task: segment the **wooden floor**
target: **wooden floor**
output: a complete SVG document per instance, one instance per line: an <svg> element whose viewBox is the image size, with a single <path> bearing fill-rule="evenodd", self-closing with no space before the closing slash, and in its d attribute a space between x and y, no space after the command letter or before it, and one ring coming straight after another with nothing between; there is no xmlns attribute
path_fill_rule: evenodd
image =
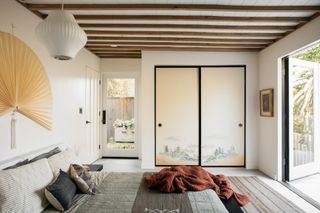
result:
<svg viewBox="0 0 320 213"><path fill-rule="evenodd" d="M263 181L271 187L283 195L288 199L292 201L307 212L313 213L320 212L318 209L311 205L307 202L291 191L280 183L273 180L257 170L248 170L241 168L207 168L207 170L215 174L220 174L222 173L228 176L257 176ZM158 171L162 168L157 168L153 170L145 170L141 169L140 164L141 166L141 160L119 159L100 159L95 162L104 165L103 171L114 172L141 172L154 171Z"/></svg>

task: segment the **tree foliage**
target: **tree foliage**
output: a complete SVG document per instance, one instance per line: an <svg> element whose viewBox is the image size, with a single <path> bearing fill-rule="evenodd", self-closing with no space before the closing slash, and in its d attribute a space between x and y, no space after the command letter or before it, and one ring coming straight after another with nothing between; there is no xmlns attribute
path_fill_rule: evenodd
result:
<svg viewBox="0 0 320 213"><path fill-rule="evenodd" d="M293 109L294 117L293 115L294 123L294 132L305 134L310 134L310 129L312 132L312 128L313 112L314 85L313 82L314 78L313 77L313 70L307 68L304 70L292 70L293 84L293 100L294 104ZM292 57L295 58L306 61L320 63L320 45L316 45L316 46L310 49L300 52Z"/></svg>
<svg viewBox="0 0 320 213"><path fill-rule="evenodd" d="M314 62L320 63L320 45L316 45L316 46L308 50L298 54L293 57L296 58L303 60Z"/></svg>

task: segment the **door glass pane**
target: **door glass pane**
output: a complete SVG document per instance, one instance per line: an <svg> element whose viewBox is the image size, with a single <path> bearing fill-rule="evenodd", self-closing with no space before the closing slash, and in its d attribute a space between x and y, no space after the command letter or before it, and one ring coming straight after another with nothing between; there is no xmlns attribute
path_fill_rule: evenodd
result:
<svg viewBox="0 0 320 213"><path fill-rule="evenodd" d="M314 101L314 74L313 69L307 66L303 66L303 63L294 65L292 71L292 76L293 114L293 166L298 166L309 163L314 161L314 109L313 105Z"/></svg>
<svg viewBox="0 0 320 213"><path fill-rule="evenodd" d="M123 150L135 148L135 129L134 112L135 90L135 79L131 78L125 79L115 78L107 79L107 138L107 148L112 150L113 149L119 149Z"/></svg>

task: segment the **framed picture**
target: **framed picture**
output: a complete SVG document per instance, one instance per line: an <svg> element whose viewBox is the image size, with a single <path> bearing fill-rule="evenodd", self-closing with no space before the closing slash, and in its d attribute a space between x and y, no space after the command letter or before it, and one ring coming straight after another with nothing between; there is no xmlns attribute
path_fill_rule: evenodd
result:
<svg viewBox="0 0 320 213"><path fill-rule="evenodd" d="M274 90L272 89L263 89L265 90L260 90L260 116L267 117L273 117L274 113L274 97L273 99Z"/></svg>

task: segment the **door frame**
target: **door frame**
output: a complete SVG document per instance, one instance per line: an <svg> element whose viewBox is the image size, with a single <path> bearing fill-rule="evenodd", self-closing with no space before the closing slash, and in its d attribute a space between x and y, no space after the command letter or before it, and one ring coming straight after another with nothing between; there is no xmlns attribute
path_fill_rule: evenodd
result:
<svg viewBox="0 0 320 213"><path fill-rule="evenodd" d="M289 106L290 108L289 99L289 55L282 58L282 84L283 82L282 93L283 97L282 104L283 105L282 110L283 119L282 120L282 157L281 161L282 165L282 174L281 183L290 190L309 203L318 209L320 209L320 207L319 203L314 200L307 195L290 184L290 180L289 176L290 176L289 170L290 172L289 157L289 133L290 135L289 128Z"/></svg>
<svg viewBox="0 0 320 213"><path fill-rule="evenodd" d="M282 181L287 182L302 178L307 177L314 174L309 174L298 178L290 179L290 174L293 172L290 172L290 160L292 160L292 156L290 156L290 117L290 111L291 113L290 106L290 64L289 60L290 56L285 56L282 60L284 72L283 85L284 85L283 89L284 99L283 101L284 105L282 113L284 117L283 122L283 135L282 137L283 141L282 145L283 149L282 155L283 157L282 172L283 170ZM313 137L315 138L314 143L318 143L320 142L318 138L319 134L318 127L319 124L318 121L314 121L314 127L315 131ZM314 120L317 120L319 117L320 112L316 108L314 102ZM314 79L314 81L318 81L314 85L315 89L320 89L319 83L319 79L317 75ZM319 95L314 91L314 96L315 102L319 102ZM317 159L317 155L314 153L315 156L314 163L318 163L318 169L319 167L319 159ZM317 150L318 144L314 145L314 150Z"/></svg>
<svg viewBox="0 0 320 213"><path fill-rule="evenodd" d="M96 122L96 132L97 130L96 136L98 148L97 152L95 156L90 156L90 163L95 161L101 157L101 151L100 146L101 148L100 131L100 96L101 92L100 81L101 75L99 71L89 66L86 66L85 71L85 105L82 111L84 115L84 122L88 121L88 114L87 103L88 99L87 89L88 77L88 72L94 72L97 76L98 77L94 80L97 80L97 93L96 101L97 105L92 107L95 107L97 112L96 117L96 121L91 121L94 123ZM87 143L88 135L88 125L89 124L85 123L85 124L85 139ZM91 89L90 87L90 96L92 95L91 92L92 87ZM91 81L90 84L91 86ZM90 146L92 145L91 143Z"/></svg>
<svg viewBox="0 0 320 213"><path fill-rule="evenodd" d="M156 113L156 97L157 75L157 68L198 68L198 79L199 107L199 157L198 161L199 159L198 165L201 166L201 100L202 102L201 95L201 68L228 68L232 67L243 68L244 76L244 119L243 123L244 131L244 164L235 166L231 165L224 165L204 166L201 167L246 167L246 65L155 65L154 68L154 157L155 167L159 166L164 167L171 166L173 165L157 165L156 160L156 146L157 130L156 132L157 127L156 118L157 118Z"/></svg>
<svg viewBox="0 0 320 213"><path fill-rule="evenodd" d="M101 154L103 158L113 158L122 159L120 158L126 159L130 158L131 159L135 159L139 158L140 160L141 150L140 135L139 114L139 105L140 83L140 73L138 72L102 72L102 76L101 79L102 83L101 102L101 112L106 109L106 99L105 95L104 95L107 88L106 81L107 78L134 78L135 80L135 95L134 106L135 134L135 147L136 152L132 155L128 156L118 156L118 154L115 155L117 156L104 156L104 153L105 145L104 141L107 137L107 131L105 131L105 123L104 125L101 121L101 143L102 145ZM106 114L106 118L107 120L107 116Z"/></svg>

